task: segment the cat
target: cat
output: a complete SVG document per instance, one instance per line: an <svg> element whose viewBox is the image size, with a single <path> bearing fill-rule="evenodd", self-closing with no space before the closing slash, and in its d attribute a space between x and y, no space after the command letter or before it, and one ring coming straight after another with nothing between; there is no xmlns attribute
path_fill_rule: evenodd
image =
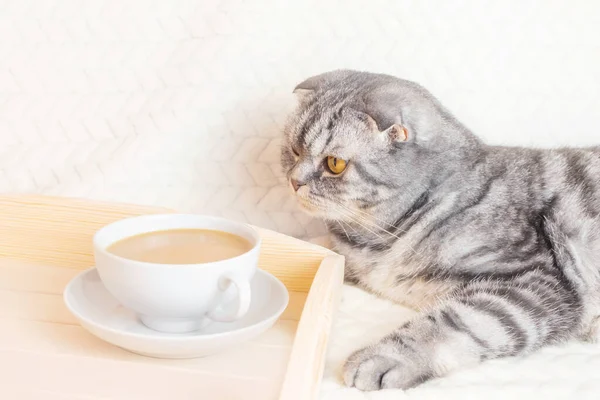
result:
<svg viewBox="0 0 600 400"><path fill-rule="evenodd" d="M348 386L367 391L388 388L405 389L489 359L527 354L547 345L574 338L597 338L600 312L600 147L573 149L535 149L487 146L463 125L425 89L416 83L387 75L339 69L312 77L296 86L299 103L284 130L281 161L292 191L305 211L325 221L336 250L346 257L346 280L380 296L417 308L421 313L372 345L351 354L343 368L343 379Z"/></svg>

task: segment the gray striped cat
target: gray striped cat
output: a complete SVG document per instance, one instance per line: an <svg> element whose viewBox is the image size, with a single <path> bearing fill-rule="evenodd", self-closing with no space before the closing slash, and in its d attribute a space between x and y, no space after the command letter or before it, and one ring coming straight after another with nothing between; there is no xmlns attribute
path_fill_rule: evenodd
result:
<svg viewBox="0 0 600 400"><path fill-rule="evenodd" d="M390 76L344 70L317 75L296 86L300 104L286 128L281 162L301 206L311 214L325 220L336 247L347 258L347 280L381 296L420 309L419 316L401 326L375 344L354 353L343 366L345 384L364 390L407 388L488 359L528 354L543 346L573 338L596 338L600 311L600 148L544 150L488 146L479 140L420 85Z"/></svg>

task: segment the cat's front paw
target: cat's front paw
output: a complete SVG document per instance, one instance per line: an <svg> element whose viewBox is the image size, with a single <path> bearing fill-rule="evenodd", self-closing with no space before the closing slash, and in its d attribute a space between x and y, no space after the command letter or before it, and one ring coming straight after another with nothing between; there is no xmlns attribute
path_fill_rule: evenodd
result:
<svg viewBox="0 0 600 400"><path fill-rule="evenodd" d="M355 387L360 390L369 391L394 388L407 389L415 386L429 379L432 374L427 372L422 356L395 344L382 342L374 346L367 347L352 354L345 363L343 372L345 384L350 387Z"/></svg>

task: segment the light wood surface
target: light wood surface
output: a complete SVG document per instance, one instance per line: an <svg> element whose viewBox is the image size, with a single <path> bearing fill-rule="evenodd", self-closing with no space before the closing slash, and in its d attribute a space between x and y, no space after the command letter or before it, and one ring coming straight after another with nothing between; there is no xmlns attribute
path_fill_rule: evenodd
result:
<svg viewBox="0 0 600 400"><path fill-rule="evenodd" d="M0 398L39 399L252 399L315 400L322 373L326 345L343 278L343 258L325 249L270 231L257 228L263 238L260 267L281 279L290 291L290 305L274 327L259 337L234 349L211 357L189 360L161 360L135 355L99 340L81 328L62 302L62 292L67 283L80 271L93 265L91 238L95 231L105 224L130 216L171 211L157 208L94 202L82 200L34 196L0 196L0 369Z"/></svg>
<svg viewBox="0 0 600 400"><path fill-rule="evenodd" d="M296 336L281 394L281 399L290 400L317 399L318 385L307 385L306 382L319 382L322 376L324 367L324 356L326 350L332 323L333 312L327 310L334 310L339 300L340 291L338 289L343 285L343 270L344 262L343 257L336 255L330 255L324 259L312 285L297 329ZM314 351L305 351L312 348Z"/></svg>

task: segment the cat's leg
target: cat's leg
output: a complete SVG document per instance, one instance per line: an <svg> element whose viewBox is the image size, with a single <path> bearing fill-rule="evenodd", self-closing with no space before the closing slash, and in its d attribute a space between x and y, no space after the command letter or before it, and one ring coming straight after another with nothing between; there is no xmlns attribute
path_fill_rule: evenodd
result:
<svg viewBox="0 0 600 400"><path fill-rule="evenodd" d="M579 326L581 307L578 296L561 277L539 274L524 281L486 281L469 284L437 307L402 326L378 342L351 355L344 366L344 379L346 384L362 390L376 390L386 388L410 388L431 378L443 376L457 369L477 364L483 360L500 357L526 354L542 346L574 335Z"/></svg>
<svg viewBox="0 0 600 400"><path fill-rule="evenodd" d="M600 294L600 289L598 288L592 291L592 295L585 299L585 304L586 308L582 320L582 324L581 339L591 343L600 343Z"/></svg>
<svg viewBox="0 0 600 400"><path fill-rule="evenodd" d="M584 315L582 318L582 322L581 339L591 343L600 343L600 288L597 283L594 288L586 291L587 295L584 301L585 308Z"/></svg>
<svg viewBox="0 0 600 400"><path fill-rule="evenodd" d="M600 316L595 316L590 323L586 325L586 330L583 332L582 339L587 341L591 343L600 343Z"/></svg>

